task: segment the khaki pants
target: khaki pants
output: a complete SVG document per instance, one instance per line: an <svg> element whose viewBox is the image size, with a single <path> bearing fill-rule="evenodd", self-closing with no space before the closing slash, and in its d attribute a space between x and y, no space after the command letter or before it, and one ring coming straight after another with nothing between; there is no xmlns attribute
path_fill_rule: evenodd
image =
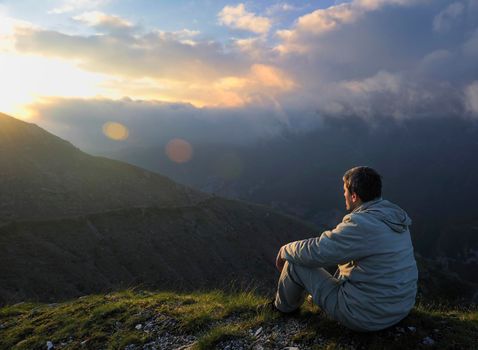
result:
<svg viewBox="0 0 478 350"><path fill-rule="evenodd" d="M279 280L275 301L276 308L283 312L291 312L299 308L303 302L307 293L311 294L314 302L331 318L339 322L349 328L356 331L365 332L380 329L378 328L367 328L362 324L351 317L347 317L341 310L339 306L338 298L343 281L334 277L323 268L310 268L295 264L291 264L286 261ZM383 328L391 325L385 325Z"/></svg>
<svg viewBox="0 0 478 350"><path fill-rule="evenodd" d="M323 268L311 268L289 263L286 261L279 280L275 301L275 305L281 312L291 312L299 308L303 303L307 293L311 294L314 302L330 317L339 321L342 319L338 309L338 303L337 296L340 283L338 279L335 278Z"/></svg>

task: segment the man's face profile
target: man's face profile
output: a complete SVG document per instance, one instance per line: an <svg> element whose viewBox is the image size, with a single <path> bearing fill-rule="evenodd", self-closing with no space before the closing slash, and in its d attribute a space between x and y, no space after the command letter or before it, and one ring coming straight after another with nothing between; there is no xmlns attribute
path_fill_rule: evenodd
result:
<svg viewBox="0 0 478 350"><path fill-rule="evenodd" d="M355 209L358 205L360 205L358 196L354 193L350 193L345 183L345 181L343 186L344 190L344 194L346 209L347 211L351 211Z"/></svg>

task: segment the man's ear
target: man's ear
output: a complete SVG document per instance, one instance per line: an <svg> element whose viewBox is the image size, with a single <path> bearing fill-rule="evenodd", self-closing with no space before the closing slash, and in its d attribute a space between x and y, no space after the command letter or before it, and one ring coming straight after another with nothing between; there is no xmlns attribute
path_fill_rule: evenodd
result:
<svg viewBox="0 0 478 350"><path fill-rule="evenodd" d="M357 202L359 199L358 195L354 192L353 192L351 196L352 200L353 203Z"/></svg>

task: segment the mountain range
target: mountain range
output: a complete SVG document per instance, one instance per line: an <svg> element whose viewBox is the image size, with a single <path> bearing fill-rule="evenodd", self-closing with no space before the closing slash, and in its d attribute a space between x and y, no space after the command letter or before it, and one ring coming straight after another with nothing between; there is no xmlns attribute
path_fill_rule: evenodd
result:
<svg viewBox="0 0 478 350"><path fill-rule="evenodd" d="M443 267L474 283L478 283L478 240L477 203L478 189L474 182L478 177L478 125L477 120L454 117L421 117L397 120L385 118L366 120L359 118L324 118L320 125L299 131L288 128L274 137L262 138L245 145L201 142L193 143L194 157L190 162L179 164L168 160L162 144L134 148L130 147L108 155L164 174L179 182L209 193L263 204L313 223L322 230L334 227L345 213L342 192L342 176L347 169L359 165L370 165L383 175L383 196L404 208L413 220L412 230L414 245L417 252L440 263Z"/></svg>
<svg viewBox="0 0 478 350"><path fill-rule="evenodd" d="M469 151L474 144L473 133L457 142L463 149L455 155L456 145L442 160L450 162L451 168L445 167L439 172L440 161L433 161L431 153L415 147L412 141L406 147L398 143L392 153L384 141L392 135L375 134L360 123L347 127L331 123L329 132L314 132L304 135L289 133L248 146L214 145L195 145L195 156L190 163L170 165L159 171L186 184L180 184L158 173L119 161L87 154L71 144L33 124L0 114L0 305L29 300L52 302L68 298L138 286L162 290L232 289L254 287L269 293L273 291L278 275L274 267L275 254L281 245L287 242L319 235L323 229L334 227L344 213L340 177L349 165L367 163L382 170L385 185L384 194L406 208L414 221L412 232L420 271L420 297L453 300L476 300L476 222L474 218L472 178L475 170ZM163 150L153 148L124 152L134 162L153 168L147 157L161 159ZM447 206L429 194L440 187L455 205ZM369 133L368 137L353 137L362 126ZM429 160L426 167L418 166L416 157ZM331 131L341 130L343 136L336 141ZM399 150L407 147L415 148L403 156ZM465 172L452 167L458 163L467 167ZM411 140L416 131L405 128ZM428 177L438 181L420 182ZM455 184L453 191L447 190L449 184ZM375 147L381 139L383 147Z"/></svg>
<svg viewBox="0 0 478 350"><path fill-rule="evenodd" d="M281 245L292 240L313 235L314 226L263 206L218 197L177 184L166 177L119 161L88 155L67 142L34 125L2 114L0 120L0 304L26 300L56 300L125 287L141 285L162 289L179 289L229 287L244 285L261 285L271 289L276 279L274 264L275 254Z"/></svg>

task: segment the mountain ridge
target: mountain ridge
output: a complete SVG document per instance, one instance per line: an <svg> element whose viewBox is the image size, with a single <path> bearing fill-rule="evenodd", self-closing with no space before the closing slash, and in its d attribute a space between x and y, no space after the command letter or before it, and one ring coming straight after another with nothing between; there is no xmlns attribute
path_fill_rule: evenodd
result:
<svg viewBox="0 0 478 350"><path fill-rule="evenodd" d="M179 165L168 161L165 155L157 156L164 145L153 145L148 148L127 148L109 155L166 174L176 181L207 192L230 198L241 199L270 206L281 212L291 214L313 223L324 230L335 226L346 213L343 203L342 188L342 176L346 170L358 165L367 165L376 169L383 177L383 197L402 207L412 219L411 233L415 251L428 258L442 261L462 278L477 283L478 279L478 242L476 212L477 188L474 183L478 175L478 164L475 159L478 152L478 121L454 116L421 117L405 119L389 119L384 117L371 120L354 117L341 118L323 117L321 125L296 133L291 127L275 137L261 139L246 145L206 142L193 144L196 156L188 163Z"/></svg>
<svg viewBox="0 0 478 350"><path fill-rule="evenodd" d="M165 176L123 162L102 157L97 157L86 154L68 142L42 129L34 124L23 122L3 114L0 118L0 186L2 190L0 212L1 220L29 218L35 219L48 217L52 218L74 216L107 210L142 205L158 205L162 206L183 205L200 201L211 196L202 192L177 184Z"/></svg>
<svg viewBox="0 0 478 350"><path fill-rule="evenodd" d="M1 139L0 148L0 256L0 304L28 300L44 300L51 301L126 287L137 284L161 288L191 289L203 286L208 288L223 287L233 284L257 284L269 289L273 287L276 278L273 263L275 255L282 244L309 235L315 230L314 226L289 216L285 216L263 206L226 199L203 193L175 183L168 178L122 162L88 155L67 142L48 133L35 125L17 121L4 115L0 120Z"/></svg>

